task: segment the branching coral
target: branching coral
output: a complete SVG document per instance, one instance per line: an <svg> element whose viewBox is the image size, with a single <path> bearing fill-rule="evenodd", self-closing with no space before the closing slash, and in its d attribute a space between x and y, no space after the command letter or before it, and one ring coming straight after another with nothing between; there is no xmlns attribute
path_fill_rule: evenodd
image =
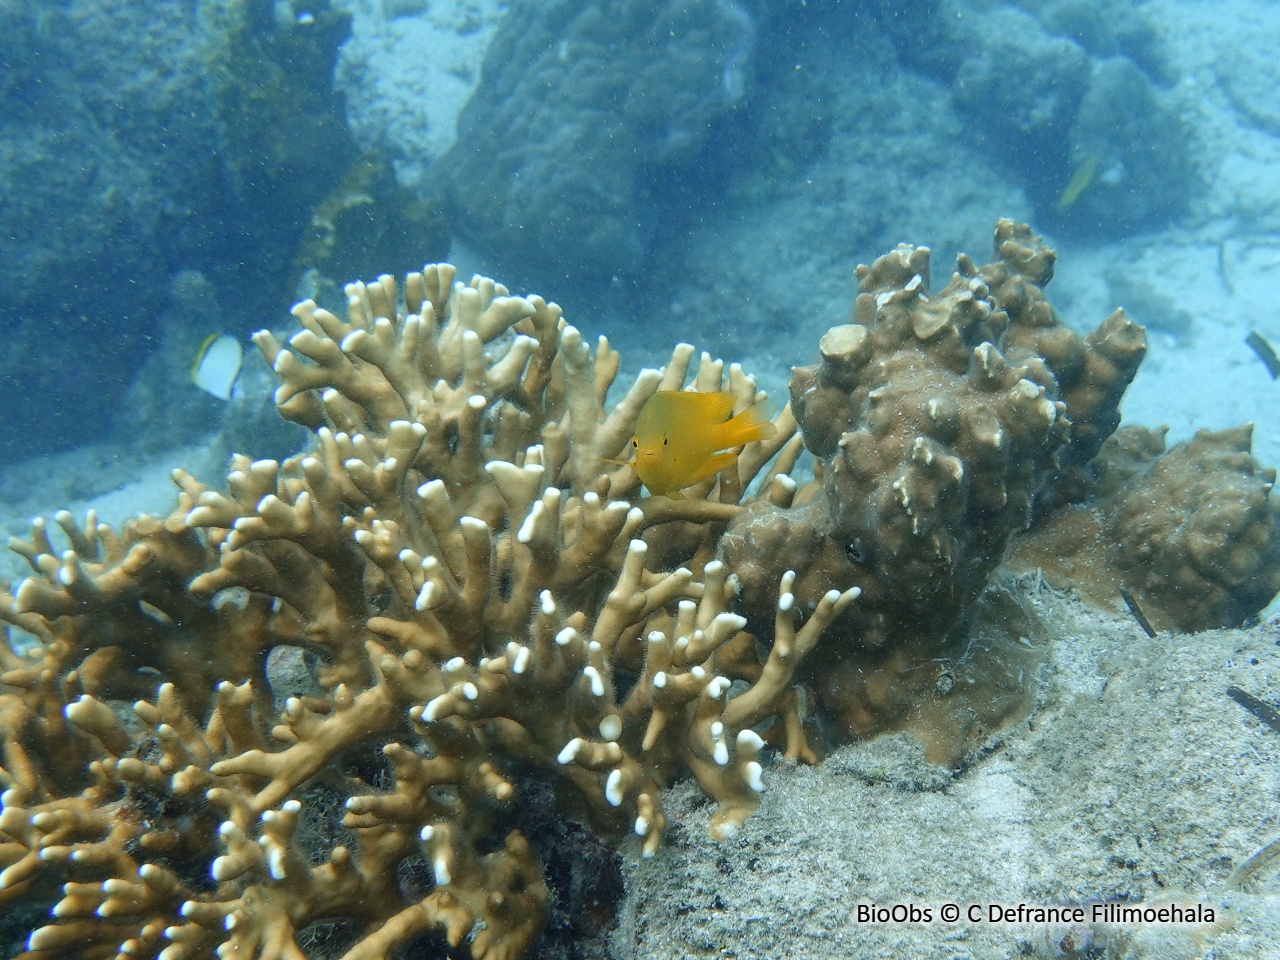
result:
<svg viewBox="0 0 1280 960"><path fill-rule="evenodd" d="M797 487L786 475L801 450L788 410L779 417L777 436L680 500L643 499L632 468L618 465L643 402L657 389L684 386L694 351L680 345L663 371L644 371L610 411L605 402L619 359L603 338L593 352L553 305L481 279L455 284L452 268L433 265L398 289L390 278L350 286L346 321L306 301L294 310L303 328L284 346L264 331L255 338L282 381L275 400L282 414L315 430L311 449L287 462L235 460L222 493L179 471L180 507L164 520L144 516L117 533L90 520L80 529L66 513L55 518L70 548L59 551L42 521L18 548L35 572L0 603L0 617L37 642L3 651L3 811L0 815L0 900L61 896L24 957L300 958L299 937L311 923L340 918L360 925L346 960L381 957L429 929L489 960L520 956L538 933L548 892L536 852L521 832L503 828L521 778L549 779L604 836L635 835L650 854L663 834L662 783L687 771L718 805L712 830L730 836L759 802L761 737L752 729L775 716L789 756L810 755L791 679L822 630L854 601L858 589L830 590L803 619L783 577L765 648L730 608L738 582L714 551L725 523L739 512L747 485L764 472L760 496L785 506ZM268 662L281 648L301 648L320 663L313 689L290 696ZM733 391L742 410L759 399L750 378L703 355L692 388ZM342 823L317 824L302 800L321 785L346 799ZM419 896L397 877L419 860L432 878ZM318 830L341 844L304 842Z"/></svg>

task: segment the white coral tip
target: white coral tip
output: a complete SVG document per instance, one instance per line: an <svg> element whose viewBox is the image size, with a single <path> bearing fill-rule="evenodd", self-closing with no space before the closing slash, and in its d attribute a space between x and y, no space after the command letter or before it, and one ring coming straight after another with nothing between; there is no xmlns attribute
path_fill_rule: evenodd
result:
<svg viewBox="0 0 1280 960"><path fill-rule="evenodd" d="M420 498L426 499L446 492L444 482L439 479L434 479L425 483L418 487L416 492Z"/></svg>
<svg viewBox="0 0 1280 960"><path fill-rule="evenodd" d="M755 731L748 728L740 731L737 736L737 742L740 749L744 749L758 751L763 748L764 744L763 740Z"/></svg>
<svg viewBox="0 0 1280 960"><path fill-rule="evenodd" d="M538 500L533 505L518 531L516 538L519 543L526 544L531 543L538 520L544 511L543 501Z"/></svg>
<svg viewBox="0 0 1280 960"><path fill-rule="evenodd" d="M605 796L610 805L616 807L620 806L624 798L623 789L624 785L623 772L619 769L614 769L609 775L606 782Z"/></svg>
<svg viewBox="0 0 1280 960"><path fill-rule="evenodd" d="M608 742L616 742L621 735L623 723L620 717L616 714L608 714L600 720L598 727L602 739Z"/></svg>
<svg viewBox="0 0 1280 960"><path fill-rule="evenodd" d="M451 882L451 873L448 862L443 855L433 858L433 867L435 879L437 886L448 886Z"/></svg>

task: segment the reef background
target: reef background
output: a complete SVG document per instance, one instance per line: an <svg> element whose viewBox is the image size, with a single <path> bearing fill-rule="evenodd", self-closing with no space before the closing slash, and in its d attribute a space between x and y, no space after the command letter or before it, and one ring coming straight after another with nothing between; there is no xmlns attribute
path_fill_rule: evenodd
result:
<svg viewBox="0 0 1280 960"><path fill-rule="evenodd" d="M691 133L634 120L630 148L651 162L629 182L630 211L648 219L640 260L592 260L588 252L540 263L487 243L476 205L513 196L499 184L467 205L444 200L469 169L449 156L452 126L477 83L504 8L491 3L359 3L310 6L324 38L273 21L290 5L234 1L199 5L201 32L176 45L140 2L97 7L86 0L72 5L9 4L0 11L11 28L6 104L33 90L63 111L10 110L0 130L12 198L5 220L9 342L0 367L0 505L11 533L33 513L84 503L184 461L221 431L248 447L262 430L248 403L229 409L191 389L185 375L195 348L208 333L285 327L290 302L351 277L441 258L555 296L587 333L608 333L632 370L657 361L677 338L748 365L775 397L824 329L842 319L853 290L852 268L903 241L930 245L938 281L958 250L986 251L991 223L1000 215L1034 223L1061 257L1050 293L1065 321L1081 330L1117 305L1150 330L1151 351L1123 403L1126 422L1170 426L1170 440L1253 421L1255 453L1264 464L1280 462L1273 381L1242 339L1252 329L1280 341L1273 294L1280 271L1280 122L1269 55L1280 29L1268 5L1155 2L1120 8L1100 26L1085 3L916 7L881 16L874 5L836 4L820 15L799 4L718 4L700 38L720 73L688 81L707 95L682 107ZM229 126L278 121L261 103L256 114L234 99L238 56L261 66L260 89L286 99L306 89L329 126L283 126L267 157L225 150L230 133L174 127L164 111L210 114ZM1086 76L1120 60L1137 66L1145 91L1159 98L1165 126L1141 128L1088 86ZM1089 146L1090 123L1136 141L1143 155L1116 159L1123 192L1142 199L1122 206L1097 174L1065 212L1056 203L1080 166L1109 146ZM255 207L261 230L239 208L255 200L239 168L292 175L317 135L333 147L335 170L307 171L306 189ZM69 73L54 55L93 32L117 31L128 58L108 84L100 74L113 48L90 44ZM545 117L546 152L588 178L591 160ZM90 192L64 168L68 130L95 141L78 155L106 193ZM108 519L162 506L171 494L163 480L152 490L106 502ZM1011 91L997 76L1033 55L1050 64ZM86 196L155 215L145 230L112 207L95 211ZM931 25L959 20L982 36L934 37ZM111 171L127 160L146 173L147 191ZM272 59L309 66L292 77L271 73ZM164 125L165 152L145 151L157 125ZM184 171L169 194L157 192L172 166ZM292 440L266 438L259 453L281 452ZM636 63L654 59L653 45L635 50ZM257 379L259 407L269 380ZM131 63L141 79L119 77ZM239 263L264 265L253 277Z"/></svg>
<svg viewBox="0 0 1280 960"><path fill-rule="evenodd" d="M197 4L204 33L152 18L152 3L0 4L11 65L0 94L12 105L39 89L49 102L80 102L56 130L42 114L10 111L0 129L14 228L0 231L11 304L0 374L8 422L0 449L0 530L23 536L32 515L95 509L108 522L172 507L174 465L216 480L232 446L260 456L285 452L298 436L261 428L269 379L251 358L243 399L227 406L199 394L185 379L192 350L208 332L286 329L295 282L310 296L366 267L342 253L300 255L316 224L347 230L351 245L394 251L368 268L399 270L441 256L557 300L586 332L609 334L630 371L661 360L680 339L744 365L781 399L791 365L810 362L820 332L846 319L855 266L904 241L931 245L939 288L958 249L985 255L997 215L1032 221L1058 251L1060 268L1048 291L1064 320L1082 332L1118 305L1148 328L1150 351L1122 404L1126 424L1170 425L1169 442L1251 421L1257 460L1280 465L1277 385L1243 340L1251 329L1280 344L1274 292L1280 285L1280 18L1268 2L1146 2L1116 13L1088 3L962 4L972 34L941 34L957 7L922 3L891 17L872 4L705 3L696 36L716 70L702 77L689 50L661 50L662 58L690 55L686 102L655 86L653 116L682 119L655 129L652 115L629 118L627 155L644 158L627 184L606 190L618 158L590 153L550 108L537 118L556 164L573 168L544 196L519 195L499 182L465 195L494 152L485 132L520 95L498 72L481 85L486 48L503 37L503 7L485 2L317 4L329 40L280 58L318 66L313 76L262 76L263 90L289 79L316 95L325 123L286 131L280 143L310 149L314 138L340 137L334 169L310 172L313 192L261 210L256 171L298 169L292 155L233 152L246 107L226 79L235 30L248 31L256 64L297 35L271 18L289 4ZM903 955L906 935L941 943L943 932L856 932L847 918L855 900L1034 898L1039 878L1112 870L1117 896L1210 888L1275 832L1273 735L1221 694L1233 682L1264 698L1280 685L1274 627L1147 642L1130 622L1044 600L1058 659L1046 672L1039 719L1067 716L1057 735L1093 743L1097 766L1052 771L1053 736L1026 739L953 784L922 766L905 738L847 749L814 770L771 767L765 805L733 849L712 849L695 794L655 868L627 859L624 926L608 955L670 957L734 946L738 956L846 956L852 937L868 954ZM542 260L500 248L501 227L580 191L585 182L605 195L585 216L643 211L640 225L567 250L573 224L561 224ZM1217 956L1280 956L1280 923L1263 895ZM1010 887L955 889L948 880L998 858L1028 867ZM1134 836L1168 822L1195 825L1195 835L1137 852L1109 847L1105 831ZM1077 169L1109 147L1106 130L1121 130L1133 154L1109 156L1073 204L1057 205ZM434 202L447 229L419 209L388 238L349 214L375 205L402 210ZM1130 63L1165 120L1142 127L1119 107L1134 83ZM1033 935L989 936L949 945L954 956L1001 956ZM1052 63L1040 81L1001 85L1002 66ZM1127 946L1133 956L1194 956L1194 945ZM351 181L359 157L377 156L381 179ZM84 51L74 72L48 66L75 41ZM533 31L535 4L511 3L509 13ZM630 74L654 59L654 40L637 47ZM462 108L476 88L489 90L489 107ZM21 560L4 556L0 576L21 577ZM529 214L495 210L514 195ZM829 810L819 823L795 816L797 810ZM1030 814L1062 835L1021 826ZM202 118L175 129L167 115ZM1122 665L1128 681L1103 684ZM146 150L164 129L165 151ZM218 148L238 161L209 162Z"/></svg>

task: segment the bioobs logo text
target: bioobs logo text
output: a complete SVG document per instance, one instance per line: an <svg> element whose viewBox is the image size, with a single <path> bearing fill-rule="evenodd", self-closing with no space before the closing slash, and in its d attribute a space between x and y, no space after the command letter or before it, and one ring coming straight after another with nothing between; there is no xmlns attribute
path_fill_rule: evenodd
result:
<svg viewBox="0 0 1280 960"><path fill-rule="evenodd" d="M855 921L860 924L929 924L935 921L935 912L932 907L922 906L910 902L884 906L871 903L860 903L855 906Z"/></svg>

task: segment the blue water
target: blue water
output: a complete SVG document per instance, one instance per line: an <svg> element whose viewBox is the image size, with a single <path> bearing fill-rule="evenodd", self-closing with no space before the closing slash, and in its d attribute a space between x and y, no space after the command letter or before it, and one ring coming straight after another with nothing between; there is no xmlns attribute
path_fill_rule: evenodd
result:
<svg viewBox="0 0 1280 960"><path fill-rule="evenodd" d="M352 19L330 5L137 3L45 2L12 5L4 11L4 249L9 345L0 368L0 459L13 461L115 435L173 437L134 409L182 378L189 349L217 326L236 335L281 322L303 270L396 271L448 253L448 235L466 241L493 273L560 299L591 332L608 332L648 362L678 336L745 359L795 335L789 363L807 359L803 344L839 314L851 265L905 240L932 245L944 264L959 247L982 255L996 215L1029 219L1051 236L1087 243L1142 235L1188 216L1210 173L1195 157L1196 117L1173 91L1184 77L1154 11L1123 7L1100 19L1083 3L1030 4L947 16L939 5L695 3L648 15L583 17L592 4L513 4L504 26L494 15L456 24L460 36L488 30L496 48L460 82L479 84L458 121L459 139L433 163L389 87L421 88L412 59L389 56L375 77L369 54L345 52ZM347 211L335 227L328 201L351 194L352 166L368 151L390 158L414 186L359 183L374 205ZM355 10L360 43L404 36L423 13L411 3ZM193 270L209 283L198 317L173 284ZM445 228L427 227L403 210L415 202ZM356 104L359 142L345 128L344 100ZM342 56L359 61L334 85L334 65Z"/></svg>

